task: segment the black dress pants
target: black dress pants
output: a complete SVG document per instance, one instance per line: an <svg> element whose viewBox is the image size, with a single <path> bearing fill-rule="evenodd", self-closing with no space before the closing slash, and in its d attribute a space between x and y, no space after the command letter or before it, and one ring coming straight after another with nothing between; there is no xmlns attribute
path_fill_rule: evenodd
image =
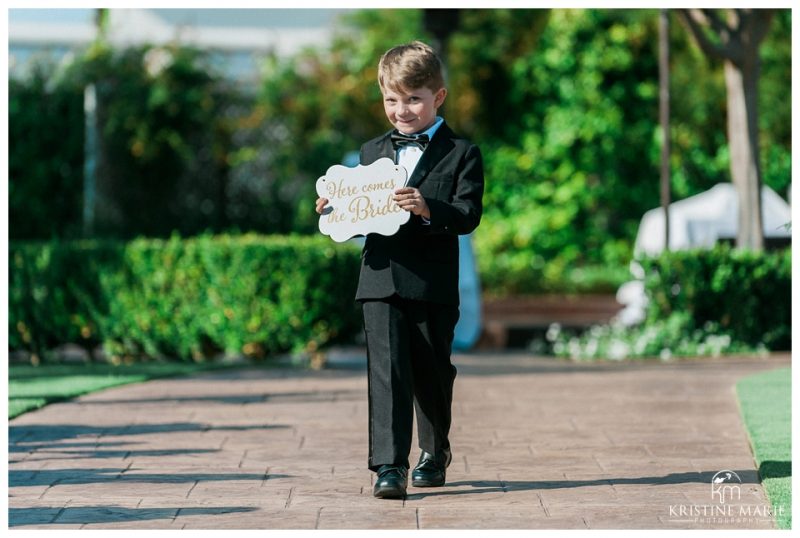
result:
<svg viewBox="0 0 800 538"><path fill-rule="evenodd" d="M395 294L390 298L362 301L368 357L369 428L369 468L375 472L383 464L409 465L414 410L416 410L418 440L421 449L433 454L450 446L448 438L451 422L451 405L456 370L450 359L454 331L459 315L458 306L404 299Z"/></svg>

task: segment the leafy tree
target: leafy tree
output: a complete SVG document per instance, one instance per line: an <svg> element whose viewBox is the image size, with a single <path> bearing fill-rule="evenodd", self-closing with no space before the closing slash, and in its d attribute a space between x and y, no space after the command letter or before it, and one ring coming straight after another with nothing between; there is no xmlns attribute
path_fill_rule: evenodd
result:
<svg viewBox="0 0 800 538"><path fill-rule="evenodd" d="M50 83L52 73L57 71L57 66L46 62L35 64L27 81L10 78L9 84L9 236L13 239L46 238L80 234L82 203L83 131L83 109L82 92L74 87L61 92Z"/></svg>
<svg viewBox="0 0 800 538"><path fill-rule="evenodd" d="M509 19L503 9L473 12L474 22L464 16L465 35L461 38L468 53L457 57L459 35L455 36L451 56L471 66L471 71L451 66L460 76L457 96L465 96L457 111L494 110L484 121L472 121L487 160L486 219L476 235L482 272L490 289L521 292L563 285L570 268L623 266L627 261L641 214L658 204L658 154L656 37L657 10L551 10L542 32L535 23L537 12L528 12L529 33L511 32L518 38L496 37ZM724 79L721 66L713 63L693 46L685 32L674 31L670 37L672 52L673 119L672 128L673 192L680 199L729 180L729 153L726 139ZM790 10L782 10L776 14L776 30L763 43L766 57L762 86L770 117L761 119L770 153L764 182L783 194L790 178L790 138L784 118L789 117ZM486 92L474 90L487 72L486 78L497 86ZM482 52L503 59L487 71ZM468 46L471 38L487 47Z"/></svg>
<svg viewBox="0 0 800 538"><path fill-rule="evenodd" d="M225 193L231 132L233 128L226 111L237 98L208 67L204 53L184 47L155 48L147 46L116 50L99 40L73 61L54 69L35 69L31 78L10 81L10 106L11 238L72 237L81 235L84 143L83 90L90 83L97 88L100 150L97 172L97 236L125 237L137 235L168 236L174 229L186 235L227 226Z"/></svg>
<svg viewBox="0 0 800 538"><path fill-rule="evenodd" d="M677 26L671 33L670 42L672 61L670 76L672 91L671 111L672 143L672 186L674 198L681 199L708 189L717 183L730 181L730 161L726 130L726 91L722 62L705 54L693 44L690 36ZM773 23L773 29L764 40L762 47L762 74L759 85L759 106L761 158L764 183L785 197L791 178L791 124L785 119L791 116L791 100L788 95L791 85L791 10L777 10Z"/></svg>
<svg viewBox="0 0 800 538"><path fill-rule="evenodd" d="M760 48L761 66L761 76L759 80L759 132L762 179L764 183L786 197L791 180L791 126L792 108L791 89L792 85L791 70L792 45L791 40L791 22L792 10L782 9L776 11L772 21L772 28L764 40Z"/></svg>
<svg viewBox="0 0 800 538"><path fill-rule="evenodd" d="M80 62L75 63L67 74L70 86L81 87L93 82L97 87L101 161L98 167L98 235L129 237L133 235L168 236L174 229L184 233L199 233L208 225L220 223L225 200L219 200L219 183L225 181L225 158L213 149L226 135L220 121L226 101L220 91L219 82L200 51L177 47L156 48L147 46L115 50L97 41Z"/></svg>
<svg viewBox="0 0 800 538"><path fill-rule="evenodd" d="M591 264L624 264L643 209L658 205L657 170L657 105L656 18L639 11L554 10L535 48L522 53L510 64L511 80L508 95L519 115L506 118L517 133L517 142L487 146L486 218L476 238L483 272L495 285L510 291L533 291L547 286L547 280L556 280L568 268Z"/></svg>
<svg viewBox="0 0 800 538"><path fill-rule="evenodd" d="M447 119L459 130L480 141L499 141L516 144L524 133L524 127L518 119L525 113L522 101L527 93L529 86L515 82L518 75L515 67L522 56L536 54L539 49L539 39L549 20L551 10L535 9L498 9L494 10L462 10L460 27L451 40L449 60L449 94L444 108L455 112Z"/></svg>

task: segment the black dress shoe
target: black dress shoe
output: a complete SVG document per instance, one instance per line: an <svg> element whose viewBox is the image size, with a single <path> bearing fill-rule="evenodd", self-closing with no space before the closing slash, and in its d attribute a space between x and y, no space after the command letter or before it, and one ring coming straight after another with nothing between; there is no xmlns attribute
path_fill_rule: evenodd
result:
<svg viewBox="0 0 800 538"><path fill-rule="evenodd" d="M419 461L412 473L412 485L416 487L433 487L445 485L446 475L446 469L449 465L452 459L452 455L450 449L445 449L436 455L423 451L421 452Z"/></svg>
<svg viewBox="0 0 800 538"><path fill-rule="evenodd" d="M402 498L406 496L407 482L407 468L403 466L393 465L382 465L377 472L377 476L373 491L373 495L378 498Z"/></svg>

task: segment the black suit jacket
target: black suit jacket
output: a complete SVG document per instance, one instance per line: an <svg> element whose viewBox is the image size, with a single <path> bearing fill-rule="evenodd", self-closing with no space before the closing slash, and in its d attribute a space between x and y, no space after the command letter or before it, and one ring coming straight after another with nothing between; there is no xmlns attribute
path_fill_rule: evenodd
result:
<svg viewBox="0 0 800 538"><path fill-rule="evenodd" d="M480 223L484 185L482 158L478 147L455 133L444 123L436 131L407 184L420 190L430 210L430 225L424 225L421 217L414 215L392 237L373 233L367 235L364 248L356 300L388 298L395 293L407 299L424 300L446 304L459 304L458 267L459 260L458 235L471 233ZM367 142L361 148L360 161L364 166L384 157L396 159L389 132Z"/></svg>

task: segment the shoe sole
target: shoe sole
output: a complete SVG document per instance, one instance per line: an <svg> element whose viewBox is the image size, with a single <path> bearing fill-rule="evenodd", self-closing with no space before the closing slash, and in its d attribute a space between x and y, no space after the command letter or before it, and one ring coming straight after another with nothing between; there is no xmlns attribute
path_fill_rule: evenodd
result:
<svg viewBox="0 0 800 538"><path fill-rule="evenodd" d="M412 480L412 486L417 487L439 487L445 485L445 480L438 481L416 480Z"/></svg>
<svg viewBox="0 0 800 538"><path fill-rule="evenodd" d="M382 491L374 492L374 497L378 498L387 499L400 499L406 497L406 492L402 491L390 490L392 491Z"/></svg>

